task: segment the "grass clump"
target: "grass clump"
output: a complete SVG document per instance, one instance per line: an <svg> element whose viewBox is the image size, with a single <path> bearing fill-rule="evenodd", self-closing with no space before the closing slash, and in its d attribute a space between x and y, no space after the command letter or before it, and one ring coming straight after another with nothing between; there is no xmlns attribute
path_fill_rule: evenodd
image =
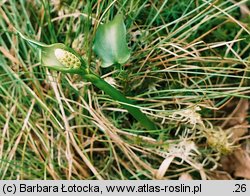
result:
<svg viewBox="0 0 250 196"><path fill-rule="evenodd" d="M202 179L235 179L248 177L224 167L223 160L240 150L247 154L248 139L249 135L248 129L249 69L250 33L249 0L233 1L214 1L210 0L188 1L135 1L131 0L103 1L11 1L0 2L0 129L0 179L176 179L183 178ZM38 52L14 33L15 27L33 39L49 44L60 42L72 48L85 59L92 70L136 103L137 107L157 124L157 130L147 130L122 108L120 103L114 101L107 95L78 76L59 73L40 66ZM131 54L129 60L122 66L115 66L101 69L101 62L92 50L94 38L98 26L112 20L118 13L123 13L127 30L127 39Z"/></svg>

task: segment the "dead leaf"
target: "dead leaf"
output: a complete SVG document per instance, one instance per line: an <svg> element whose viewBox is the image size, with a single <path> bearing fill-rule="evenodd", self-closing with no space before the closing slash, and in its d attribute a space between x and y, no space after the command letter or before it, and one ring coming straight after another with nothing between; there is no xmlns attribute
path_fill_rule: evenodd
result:
<svg viewBox="0 0 250 196"><path fill-rule="evenodd" d="M163 179L164 176L169 167L173 160L174 160L175 156L168 156L170 157L165 158L163 162L161 164L155 175L155 178L158 180Z"/></svg>
<svg viewBox="0 0 250 196"><path fill-rule="evenodd" d="M213 171L209 173L209 178L212 180L233 180L233 179L230 175L230 174L224 171Z"/></svg>
<svg viewBox="0 0 250 196"><path fill-rule="evenodd" d="M235 177L239 177L243 178L250 179L250 157L248 153L244 150L242 148L240 148L236 150L235 149L234 153L221 159L222 168L229 173Z"/></svg>
<svg viewBox="0 0 250 196"><path fill-rule="evenodd" d="M188 173L182 173L179 178L179 180L193 180L192 176Z"/></svg>
<svg viewBox="0 0 250 196"><path fill-rule="evenodd" d="M235 157L238 162L238 166L235 171L234 175L238 177L243 177L249 179L250 179L250 158L249 153L248 155L245 151L241 150L242 151L235 152Z"/></svg>
<svg viewBox="0 0 250 196"><path fill-rule="evenodd" d="M248 133L248 122L246 121L245 120L242 124L234 126L235 127L232 127L227 130L226 131L230 133L232 133L232 136L231 137L233 141L237 141L238 140L243 136Z"/></svg>
<svg viewBox="0 0 250 196"><path fill-rule="evenodd" d="M250 16L250 11L246 4L243 4L238 7L240 7L241 17L244 18L248 18L246 17Z"/></svg>
<svg viewBox="0 0 250 196"><path fill-rule="evenodd" d="M243 99L237 100L238 99L234 99L228 103L225 107L224 110L229 113L230 112L226 119L221 126L221 127L225 129L229 135L232 134L232 140L235 141L239 140L239 138L246 134L248 131L248 121L246 120L247 118L249 107L249 103L247 99Z"/></svg>
<svg viewBox="0 0 250 196"><path fill-rule="evenodd" d="M225 108L226 111L231 112L228 116L227 118L221 126L224 128L228 128L232 127L236 125L242 124L246 119L247 115L247 112L249 108L249 105L248 100L244 99L239 99L241 100L232 100L232 102L226 107Z"/></svg>
<svg viewBox="0 0 250 196"><path fill-rule="evenodd" d="M246 3L243 3L238 5L240 9L241 15L242 18L246 18L246 17L250 16L250 11ZM237 1L233 0L230 0L232 3L237 4Z"/></svg>

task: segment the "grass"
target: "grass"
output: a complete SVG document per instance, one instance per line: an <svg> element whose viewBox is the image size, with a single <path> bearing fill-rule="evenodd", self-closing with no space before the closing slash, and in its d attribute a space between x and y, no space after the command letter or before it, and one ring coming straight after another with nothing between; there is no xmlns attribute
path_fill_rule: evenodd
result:
<svg viewBox="0 0 250 196"><path fill-rule="evenodd" d="M231 1L193 0L183 1L166 0L158 1L111 0L103 1L69 1L65 0L51 1L9 0L0 3L0 162L0 179L177 179L187 175L193 179L214 179L215 174L225 173L232 178L238 178L221 167L221 158L228 155L241 146L249 145L249 132L232 140L232 127L248 128L248 124L241 123L235 113L241 113L244 122L248 122L249 116L241 110L237 110L243 102L249 99L249 88L250 17L246 14L250 5L248 0ZM62 42L73 48L87 59L93 70L115 86L126 95L137 102L136 106L149 116L158 125L159 129L147 131L124 110L118 102L111 101L110 97L75 75L65 75L47 70L39 65L38 53L12 32L14 26L30 37L48 44ZM92 51L94 35L99 24L107 22L114 17L117 12L123 12L127 31L128 41L132 54L125 66L105 69L100 68L100 61ZM233 120L239 122L230 125Z"/></svg>

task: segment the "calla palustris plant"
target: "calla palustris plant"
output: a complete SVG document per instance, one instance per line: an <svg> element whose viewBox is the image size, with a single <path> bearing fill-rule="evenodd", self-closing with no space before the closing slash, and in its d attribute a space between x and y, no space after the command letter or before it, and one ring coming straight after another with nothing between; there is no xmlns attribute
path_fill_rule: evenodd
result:
<svg viewBox="0 0 250 196"><path fill-rule="evenodd" d="M136 119L146 128L150 130L156 129L155 124L143 113L138 108L133 106L133 102L127 98L119 91L90 70L86 62L79 54L69 47L61 43L57 43L49 45L36 41L25 36L21 32L17 31L20 36L34 47L38 48L40 52L41 65L53 70L59 71L63 73L79 74L85 79L103 91L115 100L120 102L123 107ZM121 64L125 63L128 59L130 55L125 39L125 35L126 31L124 23L121 15L117 15L114 20L106 24L100 26L97 30L94 46L94 50L100 57L103 61L103 67L107 67L113 64ZM108 46L109 42L112 45Z"/></svg>
<svg viewBox="0 0 250 196"><path fill-rule="evenodd" d="M85 61L81 58L81 56L72 49L61 43L57 43L49 45L37 41L29 38L25 36L20 32L16 30L20 36L34 47L39 49L41 62L41 65L47 67L51 69L65 73L79 73L79 69L86 70L86 65Z"/></svg>

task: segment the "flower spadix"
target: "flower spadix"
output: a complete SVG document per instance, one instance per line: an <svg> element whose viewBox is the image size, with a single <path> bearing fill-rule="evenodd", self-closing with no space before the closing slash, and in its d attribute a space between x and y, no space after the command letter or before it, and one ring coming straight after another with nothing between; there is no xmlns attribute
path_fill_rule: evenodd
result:
<svg viewBox="0 0 250 196"><path fill-rule="evenodd" d="M74 50L61 43L59 43L48 45L29 38L25 36L18 31L17 31L21 37L29 43L34 47L39 49L40 50L40 54L41 64L44 66L54 70L60 71L66 73L78 73L80 69L85 70L86 63L84 61L81 57L81 56L77 54Z"/></svg>

